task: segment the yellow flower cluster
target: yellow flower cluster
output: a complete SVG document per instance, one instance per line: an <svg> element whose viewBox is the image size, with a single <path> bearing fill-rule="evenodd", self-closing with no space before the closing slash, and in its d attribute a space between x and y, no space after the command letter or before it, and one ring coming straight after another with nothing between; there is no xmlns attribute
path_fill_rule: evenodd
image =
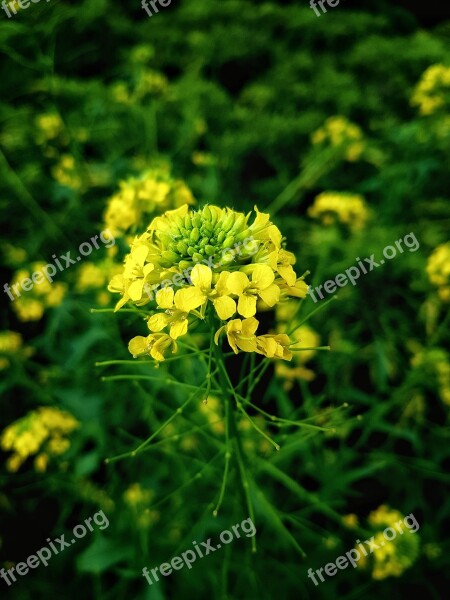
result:
<svg viewBox="0 0 450 600"><path fill-rule="evenodd" d="M10 363L10 357L15 356L23 357L30 356L32 349L30 348L23 347L23 343L21 334L13 331L0 331L0 371L9 367Z"/></svg>
<svg viewBox="0 0 450 600"><path fill-rule="evenodd" d="M64 131L64 124L59 114L55 113L43 113L45 114L38 115L35 120L36 132L35 136L37 144L44 144L49 141L54 140L61 136Z"/></svg>
<svg viewBox="0 0 450 600"><path fill-rule="evenodd" d="M15 298L12 306L18 317L22 322L36 321L41 319L46 309L58 306L61 304L65 296L67 287L65 283L50 283L47 279L43 278L39 283L35 283L30 291L25 291L19 286L20 297L14 289L14 285L19 283L26 279L30 279L32 273L41 272L46 264L42 262L30 264L29 269L21 269L16 272L11 283L11 291Z"/></svg>
<svg viewBox="0 0 450 600"><path fill-rule="evenodd" d="M123 81L117 81L111 86L110 90L113 100L119 104L128 105L132 105L141 102L147 97L157 97L165 95L170 89L168 80L163 73L152 69L142 69L136 79L131 83Z"/></svg>
<svg viewBox="0 0 450 600"><path fill-rule="evenodd" d="M308 210L308 215L313 218L318 219L325 225L329 225L338 222L343 224L352 230L359 230L363 228L369 217L369 210L362 195L339 192L329 191L320 194L316 197L313 204Z"/></svg>
<svg viewBox="0 0 450 600"><path fill-rule="evenodd" d="M430 282L437 287L438 297L444 302L450 302L450 241L437 247L430 256L428 260L426 269Z"/></svg>
<svg viewBox="0 0 450 600"><path fill-rule="evenodd" d="M127 488L123 495L125 503L131 508L134 517L141 528L147 528L152 524L159 520L160 514L158 511L149 509L148 507L153 499L154 494L151 490L145 489L138 483L134 483Z"/></svg>
<svg viewBox="0 0 450 600"><path fill-rule="evenodd" d="M418 106L420 113L425 116L435 113L438 109L443 108L450 102L450 67L440 64L436 64L429 67L423 74L414 91L411 101L412 105Z"/></svg>
<svg viewBox="0 0 450 600"><path fill-rule="evenodd" d="M109 199L104 218L105 222L105 228L110 229L115 237L119 237L131 232L141 231L152 217L167 210L180 207L185 204L191 205L195 203L192 193L183 181L173 179L164 169L155 169L145 172L140 178L131 178L119 184L121 190Z"/></svg>
<svg viewBox="0 0 450 600"><path fill-rule="evenodd" d="M69 154L62 154L58 163L58 164L53 167L52 171L52 175L57 182L76 191L83 191L85 185L79 171L79 168L73 156Z"/></svg>
<svg viewBox="0 0 450 600"><path fill-rule="evenodd" d="M359 566L372 566L372 578L376 580L381 580L393 576L398 577L415 562L419 554L420 540L416 533L411 533L403 523L404 517L399 511L390 508L385 505L381 505L369 515L368 521L371 527L375 529L382 530L376 533L373 541L378 547L367 557L362 554L358 562ZM383 534L383 530L388 527L392 527L397 534L392 540L388 540ZM394 526L401 521L402 527L403 535Z"/></svg>
<svg viewBox="0 0 450 600"><path fill-rule="evenodd" d="M79 427L79 423L73 416L66 412L53 407L41 407L29 413L24 417L9 425L2 433L0 440L0 445L3 450L13 452L7 462L7 469L11 472L16 472L30 456L36 455L34 463L35 469L40 472L45 471L50 457L62 454L68 449L70 443L66 436Z"/></svg>
<svg viewBox="0 0 450 600"><path fill-rule="evenodd" d="M155 299L158 311L146 321L151 334L146 337L139 336L130 341L129 350L134 356L149 355L157 361L164 360L164 353L170 349L177 351L176 339L187 333L190 318L204 320L210 308L223 324L216 332L215 341L218 345L220 334L225 333L234 352L256 352L269 357L290 360L292 355L289 349L290 341L286 334L256 336L258 322L255 316L256 312L276 305L287 296L304 298L308 288L303 280L298 278L293 268L296 257L282 247L282 236L277 227L270 222L269 215L261 213L255 208L256 216L252 224L248 222L251 215L209 205L195 212L186 204L153 220L144 234L134 239L130 253L125 259L123 273L112 279L109 290L123 295L116 307L117 311L129 301L140 307ZM168 328L168 334L160 332Z"/></svg>
<svg viewBox="0 0 450 600"><path fill-rule="evenodd" d="M102 306L109 305L111 296L105 289L110 279L122 270L120 265L114 264L110 257L96 264L88 262L81 264L77 272L76 290L81 293L97 292L96 299L97 303Z"/></svg>
<svg viewBox="0 0 450 600"><path fill-rule="evenodd" d="M344 158L351 162L357 161L361 156L365 148L363 132L359 127L342 116L332 116L327 119L322 127L313 132L311 139L313 145L330 145L342 149Z"/></svg>

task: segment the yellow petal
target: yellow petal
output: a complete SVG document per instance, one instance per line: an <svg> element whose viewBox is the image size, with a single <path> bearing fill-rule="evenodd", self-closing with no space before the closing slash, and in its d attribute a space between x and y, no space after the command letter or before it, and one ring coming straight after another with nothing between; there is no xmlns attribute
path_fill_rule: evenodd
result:
<svg viewBox="0 0 450 600"><path fill-rule="evenodd" d="M169 315L162 313L157 313L149 318L148 323L148 327L150 331L154 332L158 332L165 328L169 322L171 318Z"/></svg>
<svg viewBox="0 0 450 600"><path fill-rule="evenodd" d="M246 318L254 316L256 312L256 297L249 295L240 295L238 303L238 310L239 314Z"/></svg>
<svg viewBox="0 0 450 600"><path fill-rule="evenodd" d="M252 317L249 318L242 321L242 331L243 335L247 336L251 336L254 335L258 327L259 323L259 322L256 318Z"/></svg>
<svg viewBox="0 0 450 600"><path fill-rule="evenodd" d="M227 286L231 293L240 296L243 292L250 284L248 277L243 273L239 271L235 271L237 272L232 272L229 276L227 280Z"/></svg>
<svg viewBox="0 0 450 600"><path fill-rule="evenodd" d="M258 289L262 290L270 286L273 282L275 278L275 275L272 269L267 265L257 265L252 274L252 284L258 288Z"/></svg>
<svg viewBox="0 0 450 600"><path fill-rule="evenodd" d="M280 296L280 288L276 284L272 284L267 288L259 292L260 298L270 307L271 307L278 303Z"/></svg>
<svg viewBox="0 0 450 600"><path fill-rule="evenodd" d="M129 342L128 347L130 353L135 357L144 354L148 353L149 346L147 337L140 336L136 336Z"/></svg>
<svg viewBox="0 0 450 600"><path fill-rule="evenodd" d="M222 271L220 274L216 284L215 285L215 290L217 294L222 295L229 294L230 292L229 287L228 289L227 283L230 273L226 271Z"/></svg>
<svg viewBox="0 0 450 600"><path fill-rule="evenodd" d="M197 287L192 286L183 289L176 292L175 296L174 301L176 308L182 311L187 313L197 308L203 304L207 299L204 293Z"/></svg>
<svg viewBox="0 0 450 600"><path fill-rule="evenodd" d="M252 337L251 339L247 339L239 337L238 337L236 341L237 344L240 349L246 352L256 352L257 350L256 338Z"/></svg>
<svg viewBox="0 0 450 600"><path fill-rule="evenodd" d="M296 282L297 278L297 276L292 266L290 265L279 265L277 269L282 278L285 280L289 287L290 286L294 286Z"/></svg>
<svg viewBox="0 0 450 600"><path fill-rule="evenodd" d="M217 331L214 336L214 341L217 346L219 341L220 336L224 330L225 328L225 326L221 326Z"/></svg>
<svg viewBox="0 0 450 600"><path fill-rule="evenodd" d="M135 301L139 301L142 297L142 295L144 284L144 280L142 279L137 279L131 283L128 289L128 294L131 300Z"/></svg>
<svg viewBox="0 0 450 600"><path fill-rule="evenodd" d="M194 285L199 288L203 290L207 291L211 289L212 276L212 272L210 268L205 265L196 264L193 269L190 277Z"/></svg>
<svg viewBox="0 0 450 600"><path fill-rule="evenodd" d="M156 294L156 301L159 307L163 309L168 309L172 308L174 300L174 292L173 288L169 287L164 288L159 290Z"/></svg>
<svg viewBox="0 0 450 600"><path fill-rule="evenodd" d="M222 296L212 301L218 316L222 320L226 320L233 316L236 311L236 305L235 301L228 296Z"/></svg>
<svg viewBox="0 0 450 600"><path fill-rule="evenodd" d="M175 340L175 339L186 334L188 330L188 318L180 318L173 322L170 328L170 337Z"/></svg>

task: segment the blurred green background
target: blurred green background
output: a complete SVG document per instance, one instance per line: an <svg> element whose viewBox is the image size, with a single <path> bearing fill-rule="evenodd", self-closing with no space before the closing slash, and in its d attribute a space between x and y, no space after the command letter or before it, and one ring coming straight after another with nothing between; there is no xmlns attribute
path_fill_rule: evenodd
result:
<svg viewBox="0 0 450 600"><path fill-rule="evenodd" d="M13 302L2 293L0 344L1 393L0 568L10 568L102 509L109 518L109 528L93 532L10 587L0 579L1 594L8 598L177 599L353 598L408 597L445 598L449 583L449 444L450 372L448 306L450 300L448 170L450 155L450 19L427 2L416 14L402 2L344 2L317 18L307 2L176 0L149 19L139 3L40 1L10 17L0 13L0 182L2 287L23 277L87 241L108 226L117 244L95 250L89 256ZM163 366L95 366L95 362L130 358L126 343L144 327L133 313L111 313L116 299L106 289L134 234L144 230L152 216L186 201L269 212L297 258L297 273L310 272L307 281L315 287L396 241L412 231L421 245L416 252L406 252L339 291L337 302L315 304L308 296L302 303L299 321L314 311L300 335L306 346L331 345L331 351L306 353L294 365L270 367L255 399L270 414L308 420L320 428L269 430L283 448L278 454L243 424L241 433L251 469L251 493L255 506L257 554L246 537L150 587L142 577L142 567L152 568L249 516L238 492L229 487L219 517L211 516L222 480L223 414L219 401L191 408L172 422L147 453L106 465L105 459L131 450L160 426L186 398L183 390L167 383L168 376L198 386L203 380L195 357ZM324 566L377 532L385 514L414 514L421 527L355 568L346 568L315 588L306 571ZM102 381L102 375L141 373L147 368L154 381ZM265 314L266 325L274 330L292 317L280 312Z"/></svg>

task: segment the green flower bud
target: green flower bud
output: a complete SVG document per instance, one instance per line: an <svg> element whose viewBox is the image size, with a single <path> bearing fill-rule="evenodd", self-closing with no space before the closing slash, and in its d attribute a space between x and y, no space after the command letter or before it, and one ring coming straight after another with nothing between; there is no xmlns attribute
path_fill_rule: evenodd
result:
<svg viewBox="0 0 450 600"><path fill-rule="evenodd" d="M192 223L196 228L200 228L202 224L202 220L201 216L197 213L196 215L192 217Z"/></svg>
<svg viewBox="0 0 450 600"><path fill-rule="evenodd" d="M191 266L191 262L186 260L181 260L179 263L179 267L181 271L183 271L187 269Z"/></svg>
<svg viewBox="0 0 450 600"><path fill-rule="evenodd" d="M230 235L228 236L227 236L223 243L223 247L226 248L230 248L234 242L234 236Z"/></svg>
<svg viewBox="0 0 450 600"><path fill-rule="evenodd" d="M245 215L242 214L238 216L238 217L235 221L234 225L233 226L233 232L237 232L241 229L244 224L246 220Z"/></svg>
<svg viewBox="0 0 450 600"><path fill-rule="evenodd" d="M178 252L182 255L185 255L187 252L188 247L183 241L179 241L181 242L178 242L177 247Z"/></svg>
<svg viewBox="0 0 450 600"><path fill-rule="evenodd" d="M216 250L212 245L206 245L205 247L205 251L208 256L212 256L215 254Z"/></svg>
<svg viewBox="0 0 450 600"><path fill-rule="evenodd" d="M230 230L234 223L235 219L235 216L232 211L225 219L223 223L222 224L222 230L226 232Z"/></svg>
<svg viewBox="0 0 450 600"><path fill-rule="evenodd" d="M239 233L235 236L235 240L239 242L241 242L245 240L246 238L250 238L251 236L251 232L249 228L246 228L245 230Z"/></svg>
<svg viewBox="0 0 450 600"><path fill-rule="evenodd" d="M192 257L192 258L195 262L199 262L203 260L204 256L201 254L197 252L195 252Z"/></svg>
<svg viewBox="0 0 450 600"><path fill-rule="evenodd" d="M174 252L169 250L168 251L164 251L161 253L161 257L166 261L172 262L177 262L180 260L180 256Z"/></svg>
<svg viewBox="0 0 450 600"><path fill-rule="evenodd" d="M193 243L197 242L198 241L200 237L200 233L198 228L196 227L194 227L191 232L190 235L190 242Z"/></svg>
<svg viewBox="0 0 450 600"><path fill-rule="evenodd" d="M220 232L217 236L217 243L221 244L226 237L226 235L225 231L220 231Z"/></svg>
<svg viewBox="0 0 450 600"><path fill-rule="evenodd" d="M193 256L193 255L195 252L196 251L194 247L193 246L189 246L187 249L187 252L189 256Z"/></svg>
<svg viewBox="0 0 450 600"><path fill-rule="evenodd" d="M184 221L184 225L186 230L190 230L192 226L191 219L190 215L186 213ZM187 231L186 231L182 233L184 233L185 236L187 233Z"/></svg>
<svg viewBox="0 0 450 600"><path fill-rule="evenodd" d="M205 221L211 221L212 217L211 211L208 206L205 206L203 209L202 214L204 222Z"/></svg>

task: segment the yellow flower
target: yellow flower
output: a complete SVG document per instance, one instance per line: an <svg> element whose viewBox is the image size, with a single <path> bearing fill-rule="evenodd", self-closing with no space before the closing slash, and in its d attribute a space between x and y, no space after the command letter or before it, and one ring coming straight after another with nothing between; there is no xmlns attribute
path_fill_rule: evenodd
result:
<svg viewBox="0 0 450 600"><path fill-rule="evenodd" d="M183 181L172 179L167 169L160 167L145 172L138 178L131 178L119 183L120 191L109 199L105 215L105 226L111 230L116 237L124 235L129 231L143 230L151 217L158 213L187 204L194 204L195 202L191 192Z"/></svg>
<svg viewBox="0 0 450 600"><path fill-rule="evenodd" d="M450 90L450 67L440 64L436 64L430 66L423 74L415 89L410 104L418 106L419 110L422 115L430 115L434 113L439 109L444 109L449 102Z"/></svg>
<svg viewBox="0 0 450 600"><path fill-rule="evenodd" d="M323 192L315 198L314 204L308 210L308 215L313 218L318 219L325 225L331 225L337 221L347 226L352 230L359 230L363 228L369 217L369 212L363 197L359 195L340 192Z"/></svg>
<svg viewBox="0 0 450 600"><path fill-rule="evenodd" d="M247 319L256 315L257 299L260 298L270 307L274 306L279 301L280 295L280 288L274 283L275 275L272 269L266 265L257 265L252 272L251 282L245 273L237 271L230 274L227 281L227 285L231 292L239 298L238 303L238 313Z"/></svg>
<svg viewBox="0 0 450 600"><path fill-rule="evenodd" d="M201 306L210 298L218 315L221 320L226 320L233 316L236 311L236 304L234 300L229 297L230 291L228 284L230 273L225 271L221 272L214 288L212 286L213 271L205 265L198 264L193 267L190 277L193 285L176 292L174 301L175 305L180 311L189 312Z"/></svg>
<svg viewBox="0 0 450 600"><path fill-rule="evenodd" d="M46 470L48 459L48 454L61 454L69 447L69 440L63 437L79 427L79 423L73 416L66 412L53 407L42 407L29 413L24 417L9 425L3 432L0 438L0 444L3 450L13 452L7 463L7 469L13 472L17 471L27 458L40 452L35 461L35 469L39 472Z"/></svg>
<svg viewBox="0 0 450 600"><path fill-rule="evenodd" d="M439 298L444 302L450 302L450 242L439 245L433 252L428 259L426 270L431 283L437 287Z"/></svg>
<svg viewBox="0 0 450 600"><path fill-rule="evenodd" d="M246 352L257 352L257 340L255 335L259 322L253 317L244 320L236 319L229 321L217 331L214 338L217 346L221 332L225 331L230 345L234 352L238 354L239 350Z"/></svg>
<svg viewBox="0 0 450 600"><path fill-rule="evenodd" d="M264 335L256 337L257 347L257 351L269 358L278 358L290 361L292 358L292 353L289 349L290 341L289 337L285 334L276 334L272 335Z"/></svg>
<svg viewBox="0 0 450 600"><path fill-rule="evenodd" d="M174 340L181 336L186 334L188 330L188 313L174 308L174 293L173 289L169 287L158 291L156 295L156 301L159 307L166 309L164 313L156 313L149 318L147 323L151 332L159 332L169 325L170 327L170 337Z"/></svg>
<svg viewBox="0 0 450 600"><path fill-rule="evenodd" d="M150 355L155 360L159 362L165 360L164 353L172 348L172 353L177 352L177 343L167 334L156 333L145 337L141 336L137 336L130 340L128 348L131 354L135 357L146 355Z"/></svg>
<svg viewBox="0 0 450 600"><path fill-rule="evenodd" d="M349 121L344 116L332 116L327 119L322 127L318 129L312 134L311 139L313 145L322 145L335 147L342 152L345 159L351 162L358 160L363 153L365 147L362 130L355 124Z"/></svg>

